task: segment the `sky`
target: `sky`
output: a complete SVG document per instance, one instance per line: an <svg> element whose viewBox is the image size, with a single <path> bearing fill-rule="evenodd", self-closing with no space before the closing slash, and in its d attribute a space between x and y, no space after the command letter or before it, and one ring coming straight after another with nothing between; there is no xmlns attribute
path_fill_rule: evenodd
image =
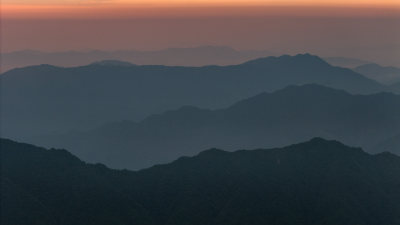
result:
<svg viewBox="0 0 400 225"><path fill-rule="evenodd" d="M116 4L114 5L123 4L121 5L128 4L160 4L168 5L175 4L208 4L206 5L215 4L222 4L227 5L238 4L243 5L256 4L260 5L261 4L313 4L311 5L320 4L354 4L359 5L363 4L374 5L399 5L399 2L396 0L333 0L323 0L319 1L307 0L193 0L189 1L185 0L3 0L2 3L5 4L35 5L56 5L89 4Z"/></svg>
<svg viewBox="0 0 400 225"><path fill-rule="evenodd" d="M2 0L2 11L3 17L24 19L31 18L67 18L71 19L84 18L95 18L96 14L100 14L96 17L118 18L125 17L136 17L146 15L159 16L172 15L168 11L172 10L173 15L178 16L186 11L190 11L189 15L194 12L197 15L208 15L217 8L221 9L219 13L226 14L224 8L229 8L229 12L240 12L242 7L255 9L269 7L267 8L279 7L312 7L317 8L326 7L360 9L370 8L371 9L391 9L395 8L400 9L400 1L396 0L323 0L319 1L307 0L189 0L93 0ZM358 14L357 10L353 10L353 13ZM252 15L252 13L247 11L248 15Z"/></svg>
<svg viewBox="0 0 400 225"><path fill-rule="evenodd" d="M239 50L271 50L276 52L293 54L306 52L326 56L346 56L378 61L384 64L400 64L400 0L326 0L322 1L300 0L194 0L190 1L176 0L1 0L1 51L6 52L30 49L46 51L85 50L93 49L110 50L124 49L154 50L172 47L192 47L206 45L218 45L229 46Z"/></svg>

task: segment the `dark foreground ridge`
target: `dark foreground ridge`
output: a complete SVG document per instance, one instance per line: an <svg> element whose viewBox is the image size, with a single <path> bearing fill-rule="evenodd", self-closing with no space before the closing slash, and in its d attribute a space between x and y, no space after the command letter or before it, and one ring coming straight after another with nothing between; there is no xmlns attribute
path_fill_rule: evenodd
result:
<svg viewBox="0 0 400 225"><path fill-rule="evenodd" d="M194 157L183 157L169 164L156 166L136 172L111 170L102 165L86 164L65 150L50 150L2 139L0 143L2 171L1 188L1 225L50 225L127 224L150 225L172 224L177 225L217 224L226 225L268 224L275 225L329 225L346 224L369 225L398 225L400 221L400 157L389 153L370 155L357 148L348 147L338 142L316 138L307 142L278 149L228 152L215 149L205 151Z"/></svg>

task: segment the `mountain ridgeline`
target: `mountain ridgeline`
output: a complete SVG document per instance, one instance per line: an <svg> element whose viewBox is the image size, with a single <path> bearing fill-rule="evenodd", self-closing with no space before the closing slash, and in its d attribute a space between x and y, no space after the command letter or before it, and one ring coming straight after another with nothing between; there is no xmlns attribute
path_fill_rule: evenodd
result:
<svg viewBox="0 0 400 225"><path fill-rule="evenodd" d="M1 187L1 225L29 224L34 225L100 225L104 224L149 225L200 225L204 224L225 225L269 224L274 225L329 225L346 224L369 225L399 225L400 218L400 157L389 153L369 155L358 148L348 147L338 142L315 138L307 142L276 149L228 152L216 149L207 150L193 157L184 157L168 164L156 166L136 172L111 170L100 164L87 164L64 150L49 150L4 139L0 139L2 172Z"/></svg>
<svg viewBox="0 0 400 225"><path fill-rule="evenodd" d="M187 106L148 117L140 122L124 121L109 123L98 128L83 132L70 132L59 135L45 135L27 139L29 143L50 147L66 148L82 159L89 162L101 162L113 168L119 168L138 169L148 167L155 164L168 162L182 155L190 156L196 154L201 150L215 147L227 150L265 148L288 145L306 140L316 136L338 140L349 145L362 147L368 151L375 153L381 151L380 145L400 133L400 96L389 93L383 93L367 95L353 95L346 92L317 85L304 85L302 86L291 86L272 93L263 93L236 103L226 108L215 110L208 110L195 107ZM400 149L393 145L384 148L398 154Z"/></svg>
<svg viewBox="0 0 400 225"><path fill-rule="evenodd" d="M359 66L353 69L355 71L369 78L377 81L381 83L389 85L394 84L400 82L400 68L392 67L386 67L378 65L379 64L369 63L371 64L367 64Z"/></svg>
<svg viewBox="0 0 400 225"><path fill-rule="evenodd" d="M1 54L2 60L2 70L5 71L14 68L43 64L48 64L60 66L74 66L85 65L95 61L100 61L112 59L116 60L134 62L143 65L159 65L182 66L226 65L238 64L243 62L261 57L277 55L270 51L259 51L255 50L245 51L240 51L224 46L200 46L191 48L171 48L155 51L120 50L114 51L103 51L99 50L85 51L45 52L30 50L19 51Z"/></svg>
<svg viewBox="0 0 400 225"><path fill-rule="evenodd" d="M266 91L274 91L290 85L297 85L313 83L346 90L351 93L374 93L382 91L396 91L396 89L380 84L361 75L351 70L332 66L316 56L306 54L302 55L261 58L237 65L225 66L184 67L178 66L139 66L121 62L109 61L91 64L86 66L67 68L44 65L15 69L2 74L0 78L2 85L2 136L19 139L26 137L50 133L60 133L70 130L79 130L92 128L103 124L108 121L129 120L138 121L149 115L177 108L186 105L193 105L203 108L213 109L226 107L242 99L247 98Z"/></svg>

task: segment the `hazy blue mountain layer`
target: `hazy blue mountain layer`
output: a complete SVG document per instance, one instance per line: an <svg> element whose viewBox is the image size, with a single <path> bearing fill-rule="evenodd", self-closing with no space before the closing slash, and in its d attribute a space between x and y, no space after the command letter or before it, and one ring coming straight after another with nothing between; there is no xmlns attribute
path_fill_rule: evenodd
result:
<svg viewBox="0 0 400 225"><path fill-rule="evenodd" d="M350 70L332 66L316 56L306 54L302 55L263 58L232 66L179 67L159 66L137 66L122 62L109 61L91 64L87 66L68 68L64 68L47 65L33 66L9 71L0 75L2 108L2 133L4 137L20 138L34 135L92 128L100 125L106 122L126 119L136 121L150 115L186 105L193 105L203 108L217 108L226 107L241 99L256 95L265 91L273 91L291 85L314 83L346 90L352 93L372 93L393 90Z"/></svg>
<svg viewBox="0 0 400 225"><path fill-rule="evenodd" d="M224 46L200 46L192 48L170 48L161 50L153 51L121 50L115 51L103 51L99 50L81 51L47 52L28 50L5 53L1 54L2 58L2 71L6 71L15 68L41 64L48 64L60 66L76 66L85 65L94 61L111 60L119 60L133 62L142 65L159 65L182 66L226 65L238 64L250 60L261 57L277 55L270 51L240 51Z"/></svg>
<svg viewBox="0 0 400 225"><path fill-rule="evenodd" d="M218 110L209 110L188 106L151 116L139 122L121 121L107 124L95 129L83 132L71 132L60 135L45 135L28 139L30 143L34 143L43 146L65 148L70 150L74 154L86 161L103 163L114 168L125 168L134 169L143 168L158 163L165 163L183 155L191 156L204 149L215 147L227 150L263 148L282 146L306 140L316 136L337 140L352 146L360 146L370 152L380 151L375 146L388 139L400 133L400 96L389 93L382 93L367 95L353 95L346 92L317 85L304 85L302 86L291 86L272 93L263 93ZM392 152L400 153L400 149L390 148Z"/></svg>
<svg viewBox="0 0 400 225"><path fill-rule="evenodd" d="M377 81L383 84L391 85L392 84L400 82L400 68L394 67L387 67L381 66L377 64L371 63L372 64L367 64L359 66L353 69L355 71L369 78Z"/></svg>
<svg viewBox="0 0 400 225"><path fill-rule="evenodd" d="M334 66L342 67L347 68L352 68L357 67L363 65L372 63L372 62L364 60L354 58L344 57L324 57L324 60L330 64Z"/></svg>

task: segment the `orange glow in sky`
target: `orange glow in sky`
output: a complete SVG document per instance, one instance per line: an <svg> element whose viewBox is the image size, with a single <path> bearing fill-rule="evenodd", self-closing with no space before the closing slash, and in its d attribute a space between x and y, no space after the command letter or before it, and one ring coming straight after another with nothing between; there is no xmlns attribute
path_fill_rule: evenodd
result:
<svg viewBox="0 0 400 225"><path fill-rule="evenodd" d="M357 15L372 16L378 14L386 16L398 15L400 8L400 0L326 0L322 1L300 0L190 0L192 1L184 0L2 0L2 5L1 9L3 18L19 19L36 18L42 19L55 18L67 18L71 19L94 18L159 17L167 16L168 17L206 16L247 15L286 14L293 14L307 16L315 14L322 15L330 15L335 14L351 16ZM356 13L354 13L354 9L362 9Z"/></svg>
<svg viewBox="0 0 400 225"><path fill-rule="evenodd" d="M309 52L322 55L339 55L359 58L370 57L372 61L390 61L397 65L400 47L399 43L400 31L400 0L226 0L1 0L1 25L2 51L13 51L27 49L38 49L48 51L56 51L76 49L134 49L151 50L173 47L191 47L205 45L225 45L240 49L269 49L277 52L290 53Z"/></svg>
<svg viewBox="0 0 400 225"><path fill-rule="evenodd" d="M189 0L191 1L185 0L3 0L2 4L6 5L10 4L19 5L98 5L102 4L123 5L129 4L132 5L156 5L160 6L177 5L249 5L269 5L273 4L284 5L350 5L355 5L359 6L364 5L377 5L386 6L395 5L399 6L400 2L397 0L326 0L322 1L308 0Z"/></svg>

